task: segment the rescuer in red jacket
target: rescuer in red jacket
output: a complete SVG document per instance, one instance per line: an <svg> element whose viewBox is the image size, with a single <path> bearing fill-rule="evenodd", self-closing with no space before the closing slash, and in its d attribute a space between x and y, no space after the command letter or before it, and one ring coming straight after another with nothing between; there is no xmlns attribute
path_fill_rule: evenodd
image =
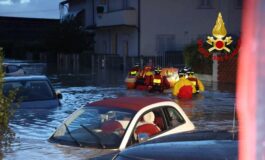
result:
<svg viewBox="0 0 265 160"><path fill-rule="evenodd" d="M161 92L161 93L165 90L163 89L167 89L170 88L170 84L167 79L166 76L162 76L161 73L161 69L160 67L156 67L156 69L154 71L154 76L153 74L151 81L152 79L151 86L150 85L149 90L150 92L157 91Z"/></svg>
<svg viewBox="0 0 265 160"><path fill-rule="evenodd" d="M128 75L131 76L138 76L141 71L141 69L139 65L140 64L135 64L130 70Z"/></svg>
<svg viewBox="0 0 265 160"><path fill-rule="evenodd" d="M127 89L135 89L136 87L136 82L137 78L139 75L141 71L141 69L139 65L137 64L135 64L129 71L129 72L126 78L125 77L125 82Z"/></svg>
<svg viewBox="0 0 265 160"><path fill-rule="evenodd" d="M147 90L148 86L151 85L151 78L153 74L152 71L152 66L145 66L143 70L141 70L141 71L138 75L136 81L136 89L143 90Z"/></svg>

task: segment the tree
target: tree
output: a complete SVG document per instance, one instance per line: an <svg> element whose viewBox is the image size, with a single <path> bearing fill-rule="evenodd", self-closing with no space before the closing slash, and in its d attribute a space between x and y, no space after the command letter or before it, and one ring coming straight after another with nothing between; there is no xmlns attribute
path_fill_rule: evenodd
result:
<svg viewBox="0 0 265 160"><path fill-rule="evenodd" d="M8 95L4 95L3 90L4 75L3 64L4 55L3 54L3 50L0 46L0 149L1 147L2 141L5 140L10 141L10 136L11 138L13 134L11 131L8 126L10 117L13 115L14 111L13 103L16 97L16 92L15 90L11 91L9 91Z"/></svg>
<svg viewBox="0 0 265 160"><path fill-rule="evenodd" d="M184 48L184 61L186 66L188 66L192 67L192 68L195 73L206 74L212 74L212 60L213 59L204 57L201 53L199 53L197 44L196 43L192 43Z"/></svg>
<svg viewBox="0 0 265 160"><path fill-rule="evenodd" d="M68 54L73 54L80 53L86 50L89 50L93 42L91 38L92 36L83 29L83 28L74 18L70 16L67 18L50 33L51 35L47 40L46 45L47 43L47 49L54 52Z"/></svg>

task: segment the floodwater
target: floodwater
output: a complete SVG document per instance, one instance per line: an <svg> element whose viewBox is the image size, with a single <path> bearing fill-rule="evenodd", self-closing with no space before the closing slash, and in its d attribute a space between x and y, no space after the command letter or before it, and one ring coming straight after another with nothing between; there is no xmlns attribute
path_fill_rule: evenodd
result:
<svg viewBox="0 0 265 160"><path fill-rule="evenodd" d="M78 108L87 103L103 99L104 98L124 96L150 96L169 97L175 100L184 110L198 129L219 130L233 130L233 123L236 127L238 123L234 123L234 105L235 102L234 85L220 85L204 82L206 88L205 92L197 95L191 100L182 101L172 97L170 93L156 94L151 94L146 92L126 89L123 83L124 77L125 74L117 71L111 71L101 70L97 72L88 72L88 74L84 74L74 75L70 74L60 75L50 75L49 77L57 90L60 90L63 96L61 107L51 110L18 110L10 124L12 130L16 133L16 137L13 143L8 147L2 149L4 159L10 160L21 159L73 159L85 159L88 152L85 148L73 147L64 146L50 143L47 140L51 135L59 124L70 114Z"/></svg>

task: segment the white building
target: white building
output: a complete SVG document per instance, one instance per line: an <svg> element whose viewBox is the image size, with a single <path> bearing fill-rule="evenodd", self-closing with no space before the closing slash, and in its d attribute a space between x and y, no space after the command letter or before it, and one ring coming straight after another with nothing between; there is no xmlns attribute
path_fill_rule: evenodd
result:
<svg viewBox="0 0 265 160"><path fill-rule="evenodd" d="M60 3L61 17L68 13L81 18L86 29L95 33L95 53L100 54L114 54L130 56L153 56L160 55L168 51L174 51L181 50L188 44L197 40L199 36L211 35L218 13L221 12L226 26L227 32L233 35L240 35L242 0L67 0Z"/></svg>

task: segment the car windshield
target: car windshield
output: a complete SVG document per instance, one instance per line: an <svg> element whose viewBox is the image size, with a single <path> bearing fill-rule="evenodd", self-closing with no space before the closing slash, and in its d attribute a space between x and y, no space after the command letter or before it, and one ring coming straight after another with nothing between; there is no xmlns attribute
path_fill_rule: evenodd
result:
<svg viewBox="0 0 265 160"><path fill-rule="evenodd" d="M90 107L83 107L76 111L69 117L65 120L63 124L58 128L50 139L52 141L68 145L75 145L83 147L111 148L117 148L119 147L126 130L131 120L135 113L134 111L117 108L107 107L94 107L88 106Z"/></svg>
<svg viewBox="0 0 265 160"><path fill-rule="evenodd" d="M3 86L3 91L4 95L8 95L10 91L16 91L16 100L23 101L28 101L47 100L54 99L54 94L48 82L43 80L39 80L37 81L19 81L5 82Z"/></svg>
<svg viewBox="0 0 265 160"><path fill-rule="evenodd" d="M21 68L19 66L13 65L7 65L5 68L6 73L12 73L17 71Z"/></svg>

